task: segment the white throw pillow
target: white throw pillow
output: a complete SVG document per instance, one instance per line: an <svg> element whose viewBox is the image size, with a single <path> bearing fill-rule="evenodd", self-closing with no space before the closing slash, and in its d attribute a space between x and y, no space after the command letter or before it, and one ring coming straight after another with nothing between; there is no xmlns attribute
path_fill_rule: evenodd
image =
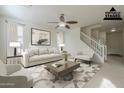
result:
<svg viewBox="0 0 124 93"><path fill-rule="evenodd" d="M29 57L31 57L35 55L39 55L39 53L38 49L29 49L28 51Z"/></svg>
<svg viewBox="0 0 124 93"><path fill-rule="evenodd" d="M39 55L48 54L49 52L47 48L40 48L39 51Z"/></svg>
<svg viewBox="0 0 124 93"><path fill-rule="evenodd" d="M59 54L60 53L59 49L55 48L49 48L48 51L49 49L49 54L55 53L53 54Z"/></svg>
<svg viewBox="0 0 124 93"><path fill-rule="evenodd" d="M51 54L55 53L55 49L53 48L49 48L48 51L49 49L49 54Z"/></svg>
<svg viewBox="0 0 124 93"><path fill-rule="evenodd" d="M54 53L56 54L60 54L61 51L59 49L55 48L54 52L55 51Z"/></svg>

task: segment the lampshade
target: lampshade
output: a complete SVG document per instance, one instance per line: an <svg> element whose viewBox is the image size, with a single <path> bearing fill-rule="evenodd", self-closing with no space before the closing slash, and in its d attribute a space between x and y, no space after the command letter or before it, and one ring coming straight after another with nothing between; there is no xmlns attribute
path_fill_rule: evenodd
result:
<svg viewBox="0 0 124 93"><path fill-rule="evenodd" d="M64 44L59 44L60 47L64 47Z"/></svg>
<svg viewBox="0 0 124 93"><path fill-rule="evenodd" d="M18 42L10 42L9 46L12 47L17 48L15 47L20 47L20 43Z"/></svg>

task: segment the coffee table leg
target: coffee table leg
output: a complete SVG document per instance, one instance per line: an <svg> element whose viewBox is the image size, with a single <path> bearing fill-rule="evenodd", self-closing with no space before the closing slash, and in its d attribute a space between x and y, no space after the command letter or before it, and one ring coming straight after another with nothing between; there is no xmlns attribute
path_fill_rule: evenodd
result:
<svg viewBox="0 0 124 93"><path fill-rule="evenodd" d="M71 72L67 74L68 75L63 76L63 80L65 81L69 81L73 79L73 73Z"/></svg>
<svg viewBox="0 0 124 93"><path fill-rule="evenodd" d="M91 66L91 61L89 61L89 66Z"/></svg>
<svg viewBox="0 0 124 93"><path fill-rule="evenodd" d="M53 81L54 84L58 79L59 81L59 79L56 75L55 77L52 81Z"/></svg>

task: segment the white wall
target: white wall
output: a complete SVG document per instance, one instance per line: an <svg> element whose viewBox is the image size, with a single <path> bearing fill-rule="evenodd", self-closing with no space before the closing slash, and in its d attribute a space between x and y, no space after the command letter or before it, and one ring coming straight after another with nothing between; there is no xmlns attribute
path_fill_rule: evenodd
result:
<svg viewBox="0 0 124 93"><path fill-rule="evenodd" d="M86 52L87 51L88 52L92 52L92 51L84 42L80 40L80 28L76 28L65 32L65 50L66 50L70 53L74 55L79 52L83 51Z"/></svg>
<svg viewBox="0 0 124 93"><path fill-rule="evenodd" d="M85 27L81 27L81 31L83 32L95 40L104 44L106 44L106 32L104 31L100 31L101 25L99 24L93 24L95 25L90 25Z"/></svg>
<svg viewBox="0 0 124 93"><path fill-rule="evenodd" d="M82 31L89 36L91 36L91 33L93 29L98 29L102 26L99 24L91 24L93 25L84 26L86 27L81 27L81 31Z"/></svg>
<svg viewBox="0 0 124 93"><path fill-rule="evenodd" d="M18 20L9 18L7 18L5 16L4 20L6 20L10 22L19 23L24 25L24 49L26 49L30 47L46 47L46 46L32 46L31 43L31 28L35 28L40 29L47 30L51 32L51 45L52 47L56 47L57 46L56 39L56 33L55 29L51 28L50 27L38 24L35 24L31 23ZM47 48L48 47L50 46L47 46Z"/></svg>
<svg viewBox="0 0 124 93"><path fill-rule="evenodd" d="M26 49L30 47L56 47L57 46L56 37L56 31L55 30L43 25L35 24L22 21L18 20L5 17L1 17L0 22L0 59L3 59L4 62L6 62L7 50L6 46L7 47L6 43L7 45L7 38L6 25L6 23L7 25L6 20L10 22L18 23L23 24L25 25L24 36L24 49ZM36 28L50 31L51 33L51 46L31 46L31 28Z"/></svg>
<svg viewBox="0 0 124 93"><path fill-rule="evenodd" d="M124 59L124 27L123 29L123 61Z"/></svg>
<svg viewBox="0 0 124 93"><path fill-rule="evenodd" d="M108 50L108 54L118 54L123 55L123 37L122 32L115 32L111 33L108 33L107 36L107 44Z"/></svg>
<svg viewBox="0 0 124 93"><path fill-rule="evenodd" d="M104 31L100 31L99 27L98 29L95 29L91 31L91 37L97 41L103 44L106 44L106 32Z"/></svg>
<svg viewBox="0 0 124 93"><path fill-rule="evenodd" d="M104 31L100 32L99 37L99 38L101 42L101 43L106 44L106 33L107 32Z"/></svg>
<svg viewBox="0 0 124 93"><path fill-rule="evenodd" d="M27 47L31 46L31 28L35 28L47 30L51 32L51 46L56 47L57 44L56 39L56 31L53 29L43 27L39 25L30 24L26 24L25 26L24 39L25 41L24 42L25 48L29 48ZM38 46L36 47L40 47L42 46ZM47 46L43 46L41 47L45 47ZM34 47L35 47L35 46L34 45Z"/></svg>
<svg viewBox="0 0 124 93"><path fill-rule="evenodd" d="M88 26L89 27L81 27L81 31L88 35L89 36L91 36L91 32L92 28Z"/></svg>
<svg viewBox="0 0 124 93"><path fill-rule="evenodd" d="M72 55L76 55L76 53L81 52L83 52L90 55L90 54L94 52L93 51L91 48L88 48L90 47L81 40L80 39L80 28L76 28L65 32L65 50L72 54ZM99 63L104 63L104 60L98 55L96 54L98 53L94 53L93 60L92 61Z"/></svg>

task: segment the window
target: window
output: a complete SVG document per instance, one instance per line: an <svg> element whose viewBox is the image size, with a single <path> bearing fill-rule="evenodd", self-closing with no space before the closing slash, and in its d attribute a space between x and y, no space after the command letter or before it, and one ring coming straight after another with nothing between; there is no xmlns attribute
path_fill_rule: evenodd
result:
<svg viewBox="0 0 124 93"><path fill-rule="evenodd" d="M20 46L17 50L18 54L22 54L21 53L23 50L23 42L24 44L23 40L23 36L24 26L19 24L17 25L17 29L18 41L20 44Z"/></svg>
<svg viewBox="0 0 124 93"><path fill-rule="evenodd" d="M57 45L60 49L60 44L64 44L64 32L60 31L62 32L58 32L57 35Z"/></svg>

